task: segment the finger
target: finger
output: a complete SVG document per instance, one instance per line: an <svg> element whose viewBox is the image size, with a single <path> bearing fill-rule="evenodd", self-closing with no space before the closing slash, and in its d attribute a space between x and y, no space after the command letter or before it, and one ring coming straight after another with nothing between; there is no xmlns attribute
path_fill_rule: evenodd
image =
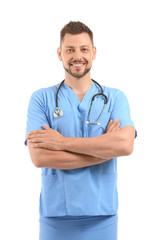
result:
<svg viewBox="0 0 156 240"><path fill-rule="evenodd" d="M119 128L120 126L120 122L119 122L116 127Z"/></svg>
<svg viewBox="0 0 156 240"><path fill-rule="evenodd" d="M45 131L43 130L34 130L29 132L28 131L28 135L37 134L45 134Z"/></svg>
<svg viewBox="0 0 156 240"><path fill-rule="evenodd" d="M48 127L45 123L43 126L45 130L48 130L52 128Z"/></svg>
<svg viewBox="0 0 156 240"><path fill-rule="evenodd" d="M54 150L56 149L53 149L50 147L49 146L47 143L36 143L30 142L29 145L30 147L35 148L41 148Z"/></svg>
<svg viewBox="0 0 156 240"><path fill-rule="evenodd" d="M111 131L112 132L116 131L120 129L120 122L119 122L115 124Z"/></svg>
<svg viewBox="0 0 156 240"><path fill-rule="evenodd" d="M113 122L113 120L111 119L108 124L106 128L107 133L108 132L110 127Z"/></svg>
<svg viewBox="0 0 156 240"><path fill-rule="evenodd" d="M109 130L109 131L113 131L112 130L119 122L119 120L116 120L110 125Z"/></svg>
<svg viewBox="0 0 156 240"><path fill-rule="evenodd" d="M28 139L41 138L43 139L45 135L41 134L30 134L26 136L27 141Z"/></svg>
<svg viewBox="0 0 156 240"><path fill-rule="evenodd" d="M113 127L114 128L118 128L120 126L120 122L119 121L115 123Z"/></svg>
<svg viewBox="0 0 156 240"><path fill-rule="evenodd" d="M30 147L35 148L42 148L40 147L44 148L44 144L42 143L34 143L30 142L29 145Z"/></svg>
<svg viewBox="0 0 156 240"><path fill-rule="evenodd" d="M113 122L113 120L111 119L108 124L107 127L109 127Z"/></svg>
<svg viewBox="0 0 156 240"><path fill-rule="evenodd" d="M120 120L116 119L113 124L114 126L118 124L120 122L118 121Z"/></svg>
<svg viewBox="0 0 156 240"><path fill-rule="evenodd" d="M111 131L111 132L115 132L121 129L118 127L114 127Z"/></svg>
<svg viewBox="0 0 156 240"><path fill-rule="evenodd" d="M112 123L110 122L106 129L106 133L114 132L115 131L120 127L120 123L118 119L113 122Z"/></svg>
<svg viewBox="0 0 156 240"><path fill-rule="evenodd" d="M33 143L40 143L44 142L44 139L42 138L35 138L31 139L28 139L28 142Z"/></svg>

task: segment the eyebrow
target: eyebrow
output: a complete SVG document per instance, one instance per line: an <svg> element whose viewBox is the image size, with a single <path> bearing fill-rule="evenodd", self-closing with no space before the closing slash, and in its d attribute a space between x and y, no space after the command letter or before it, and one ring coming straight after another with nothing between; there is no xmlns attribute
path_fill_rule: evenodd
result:
<svg viewBox="0 0 156 240"><path fill-rule="evenodd" d="M89 45L82 45L79 47L88 47L89 49ZM64 48L76 48L73 46L67 46Z"/></svg>

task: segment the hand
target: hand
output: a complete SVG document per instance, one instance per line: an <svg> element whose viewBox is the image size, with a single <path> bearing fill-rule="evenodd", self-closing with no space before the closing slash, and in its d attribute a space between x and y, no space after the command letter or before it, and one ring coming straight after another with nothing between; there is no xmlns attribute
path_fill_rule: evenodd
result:
<svg viewBox="0 0 156 240"><path fill-rule="evenodd" d="M54 130L46 125L46 124L43 125L44 129L45 130L37 130L29 132L27 138L26 136L27 141L29 141L31 147L35 147L44 148L52 150L64 150L64 145L65 137L61 135L58 131Z"/></svg>
<svg viewBox="0 0 156 240"><path fill-rule="evenodd" d="M118 131L120 130L120 124L119 120L115 120L113 123L113 119L112 121L111 119L106 128L106 133L108 133Z"/></svg>

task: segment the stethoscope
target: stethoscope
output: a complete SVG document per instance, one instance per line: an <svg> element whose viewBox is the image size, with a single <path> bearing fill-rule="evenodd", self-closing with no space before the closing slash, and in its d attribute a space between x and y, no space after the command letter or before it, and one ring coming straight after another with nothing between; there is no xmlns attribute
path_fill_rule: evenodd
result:
<svg viewBox="0 0 156 240"><path fill-rule="evenodd" d="M103 95L103 90L100 84L95 81L96 80L90 79L94 82L100 87L101 91L101 93L98 93L93 96L91 102L91 108L89 117L89 121L86 121L86 124L96 125L100 125L100 122L99 121L101 117L103 112L108 100L106 95L104 93ZM97 95L102 95L104 98L104 105L100 115L96 123L94 123L91 121L91 117L92 109L93 102L96 96L99 96ZM56 97L56 108L54 112L54 117L58 118L62 116L63 115L63 111L62 110L58 108L58 93L61 86L65 80L65 78L60 84L57 90Z"/></svg>

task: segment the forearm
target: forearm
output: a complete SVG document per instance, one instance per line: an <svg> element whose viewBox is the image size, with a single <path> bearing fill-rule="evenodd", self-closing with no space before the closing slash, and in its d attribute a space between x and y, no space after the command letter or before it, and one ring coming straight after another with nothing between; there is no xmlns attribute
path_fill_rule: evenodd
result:
<svg viewBox="0 0 156 240"><path fill-rule="evenodd" d="M53 151L48 149L40 148L31 148L29 145L29 150L31 158L33 162L36 167L43 167L57 169L65 169L63 170L69 169L73 169L90 166L102 163L103 162L110 160L108 159L103 159L92 156L87 155L78 153L74 153L65 151Z"/></svg>
<svg viewBox="0 0 156 240"><path fill-rule="evenodd" d="M96 157L106 159L110 159L114 157L129 155L132 151L133 147L134 134L135 130L132 127L128 126L130 127L126 127L126 129L122 129L119 131L101 135L96 137L86 138L74 138L70 137L66 138L66 140L64 146L64 150L77 153L87 154Z"/></svg>

